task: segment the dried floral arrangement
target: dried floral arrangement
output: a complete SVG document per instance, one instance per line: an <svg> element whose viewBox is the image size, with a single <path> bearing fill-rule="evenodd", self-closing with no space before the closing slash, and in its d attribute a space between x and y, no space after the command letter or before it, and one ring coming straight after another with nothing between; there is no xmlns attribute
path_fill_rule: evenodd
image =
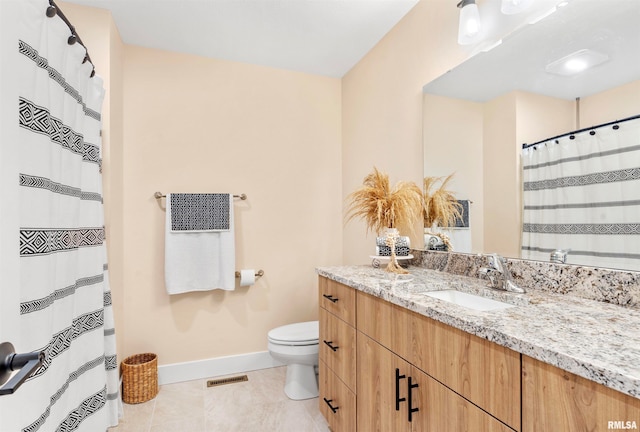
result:
<svg viewBox="0 0 640 432"><path fill-rule="evenodd" d="M444 228L455 226L457 220L462 217L462 206L455 197L453 193L446 189L454 174L450 174L443 181L443 177L424 177L424 192L423 199L424 205L423 212L424 226L428 229L434 226L438 226ZM426 233L439 237L450 252L453 248L448 236L440 232L427 232ZM437 182L440 182L440 186L436 188Z"/></svg>
<svg viewBox="0 0 640 432"><path fill-rule="evenodd" d="M415 226L415 222L419 220L423 211L422 192L414 182L399 182L392 188L390 184L388 175L381 172L374 166L373 172L364 178L362 187L350 194L347 198L350 202L347 211L347 222L355 218L362 218L367 226L367 232L372 231L378 234L382 233L386 228L394 228L405 231L411 231ZM398 265L395 255L395 246L387 243L391 248L392 253L390 261L387 267L387 271L398 273L408 273Z"/></svg>
<svg viewBox="0 0 640 432"><path fill-rule="evenodd" d="M446 189L454 174L450 174L443 181L443 177L424 177L424 209L423 213L425 229L436 225L443 228L455 226L456 220L461 218L462 212L462 206L457 200L452 192ZM440 186L435 189L435 185L440 181Z"/></svg>

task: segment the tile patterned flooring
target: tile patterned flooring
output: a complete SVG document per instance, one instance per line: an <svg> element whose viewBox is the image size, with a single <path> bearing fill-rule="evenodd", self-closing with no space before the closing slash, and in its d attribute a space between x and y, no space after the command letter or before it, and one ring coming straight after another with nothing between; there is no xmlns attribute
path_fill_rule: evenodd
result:
<svg viewBox="0 0 640 432"><path fill-rule="evenodd" d="M250 372L246 373L248 381L207 388L206 379L166 385L161 386L158 395L151 401L134 405L124 404L124 416L117 427L108 429L112 432L262 432L329 432L327 424L319 411L318 398L301 401L293 401L287 398L283 391L285 379L286 366Z"/></svg>

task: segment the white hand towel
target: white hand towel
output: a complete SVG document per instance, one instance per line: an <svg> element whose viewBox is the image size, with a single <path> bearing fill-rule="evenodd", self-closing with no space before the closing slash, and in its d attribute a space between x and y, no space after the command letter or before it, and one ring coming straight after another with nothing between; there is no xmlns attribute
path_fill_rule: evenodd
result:
<svg viewBox="0 0 640 432"><path fill-rule="evenodd" d="M165 281L166 289L169 294L177 294L186 292L218 289L229 290L235 290L235 247L233 215L233 195L229 193L229 231L187 231L177 232L171 230L171 194L167 194L167 201L165 231Z"/></svg>

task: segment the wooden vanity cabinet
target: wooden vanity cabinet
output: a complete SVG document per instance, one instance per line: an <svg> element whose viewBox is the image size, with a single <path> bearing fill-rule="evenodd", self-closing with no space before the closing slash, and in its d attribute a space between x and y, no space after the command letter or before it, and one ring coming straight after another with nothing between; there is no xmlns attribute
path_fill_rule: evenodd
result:
<svg viewBox="0 0 640 432"><path fill-rule="evenodd" d="M358 430L370 432L376 431L411 432L425 431L454 432L468 431L479 432L513 432L508 427L479 408L364 334L358 331L358 377L357 420Z"/></svg>
<svg viewBox="0 0 640 432"><path fill-rule="evenodd" d="M361 332L369 336L398 355L406 359L411 358L412 346L413 341L411 331L412 324L411 322L412 314L406 309L362 292L357 292L356 300L357 310L357 329Z"/></svg>
<svg viewBox="0 0 640 432"><path fill-rule="evenodd" d="M515 430L520 430L520 355L513 351L362 292L356 292L359 376L362 371L361 366L366 359L359 350L363 347L360 341L361 332L368 336L414 367L413 376L430 385L417 392L427 394L425 405L435 406L434 412L441 412L441 416L418 416L431 425L441 420L440 428L424 430L456 430L451 424L458 424L463 431L465 423L483 425L481 430L503 430L501 424L491 414ZM366 405L360 381L358 385L358 411L360 419L360 408ZM366 381L368 374L363 374L361 381Z"/></svg>
<svg viewBox="0 0 640 432"><path fill-rule="evenodd" d="M522 432L534 432L551 430L564 431L605 431L617 429L640 429L640 399L634 398L589 380L526 356L522 356Z"/></svg>
<svg viewBox="0 0 640 432"><path fill-rule="evenodd" d="M324 277L319 277L319 303L320 307L336 316L351 326L356 326L356 290L352 288Z"/></svg>
<svg viewBox="0 0 640 432"><path fill-rule="evenodd" d="M358 375L357 380L358 393L357 404L357 420L358 430L371 432L380 431L406 432L411 431L411 422L408 421L406 383L411 368L408 363L367 336L358 331L357 338Z"/></svg>
<svg viewBox="0 0 640 432"><path fill-rule="evenodd" d="M356 377L356 329L326 310L321 308L320 311L320 320L319 357L325 362L329 369L335 373L345 384L350 389L355 393L356 387L355 377Z"/></svg>
<svg viewBox="0 0 640 432"><path fill-rule="evenodd" d="M320 276L320 407L333 432L352 431L407 432L411 431L476 432L604 431L618 429L640 429L640 400L534 359L365 293Z"/></svg>
<svg viewBox="0 0 640 432"><path fill-rule="evenodd" d="M409 361L432 377L508 425L515 430L519 430L521 422L521 383L520 379L521 365L520 354L512 350L424 316L408 311L411 315L413 348Z"/></svg>
<svg viewBox="0 0 640 432"><path fill-rule="evenodd" d="M320 390L319 403L320 412L327 421L330 428L333 432L356 432L356 395L338 377L335 373L329 369L324 361L320 360L318 373Z"/></svg>
<svg viewBox="0 0 640 432"><path fill-rule="evenodd" d="M356 432L356 332L355 328L356 314L356 294L354 289L320 276L319 281L319 369L318 373L319 389L319 404L321 412L334 432Z"/></svg>

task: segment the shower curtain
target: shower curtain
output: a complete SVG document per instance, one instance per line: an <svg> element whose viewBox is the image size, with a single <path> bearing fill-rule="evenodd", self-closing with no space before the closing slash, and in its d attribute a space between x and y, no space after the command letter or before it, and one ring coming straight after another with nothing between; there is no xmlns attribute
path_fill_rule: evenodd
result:
<svg viewBox="0 0 640 432"><path fill-rule="evenodd" d="M523 179L523 213L522 258L549 261L551 252L556 249L569 250L567 263L578 263L591 266L640 270L640 119L635 118L550 140L525 149L522 153Z"/></svg>
<svg viewBox="0 0 640 432"><path fill-rule="evenodd" d="M17 326L12 335L14 345L21 351L44 351L44 364L14 394L3 398L15 398L12 405L21 407L0 419L0 429L10 431L104 431L110 426L117 424L119 399L117 362L115 352L115 334L107 269L101 172L101 109L104 93L102 80L96 74L93 78L91 62L84 62L86 51L80 44L68 45L70 30L60 17L47 17L48 0L22 0L20 11L23 21L14 37L15 62L18 98L12 118L2 124L17 128L15 142L2 142L1 146L14 146L18 174L11 185L2 185L5 190L15 186L17 202L7 202L5 196L2 203L18 213L19 227L12 240L2 242L3 254L18 254L17 286L1 288L19 290L17 304L2 307L19 308ZM16 169L8 158L0 160L0 169Z"/></svg>

